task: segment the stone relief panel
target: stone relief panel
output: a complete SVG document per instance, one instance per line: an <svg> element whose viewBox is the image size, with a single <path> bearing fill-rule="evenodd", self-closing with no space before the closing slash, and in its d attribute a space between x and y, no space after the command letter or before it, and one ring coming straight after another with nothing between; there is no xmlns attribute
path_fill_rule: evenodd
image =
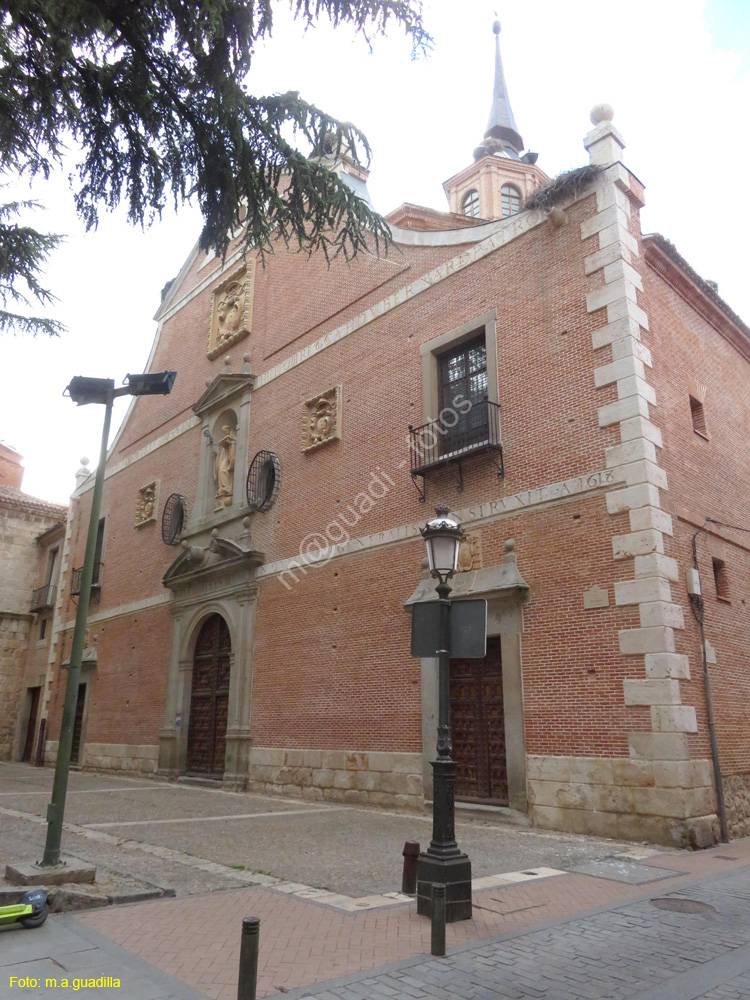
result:
<svg viewBox="0 0 750 1000"><path fill-rule="evenodd" d="M134 525L136 528L141 527L156 520L158 485L157 480L142 487L138 490L134 520Z"/></svg>
<svg viewBox="0 0 750 1000"><path fill-rule="evenodd" d="M207 356L212 359L218 356L225 350L251 333L253 307L255 260L249 258L241 268L220 284L213 293L211 315L211 320Z"/></svg>
<svg viewBox="0 0 750 1000"><path fill-rule="evenodd" d="M468 532L461 541L459 546L458 567L458 572L466 572L476 570L483 569L481 542L481 535L477 532Z"/></svg>
<svg viewBox="0 0 750 1000"><path fill-rule="evenodd" d="M307 452L341 437L341 412L342 386L337 386L306 401L304 405L302 442L302 452Z"/></svg>

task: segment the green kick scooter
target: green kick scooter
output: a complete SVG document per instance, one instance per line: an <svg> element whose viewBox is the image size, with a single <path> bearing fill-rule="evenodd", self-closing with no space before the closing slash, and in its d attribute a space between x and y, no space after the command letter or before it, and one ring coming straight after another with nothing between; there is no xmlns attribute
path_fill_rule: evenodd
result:
<svg viewBox="0 0 750 1000"><path fill-rule="evenodd" d="M0 926L6 925L18 922L25 928L35 928L40 926L46 921L48 914L47 891L39 889L35 889L24 894L16 904L0 906Z"/></svg>

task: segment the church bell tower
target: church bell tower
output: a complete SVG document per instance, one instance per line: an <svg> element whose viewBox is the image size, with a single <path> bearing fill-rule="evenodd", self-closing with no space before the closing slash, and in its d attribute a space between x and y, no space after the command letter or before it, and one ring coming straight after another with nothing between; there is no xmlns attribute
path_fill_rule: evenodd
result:
<svg viewBox="0 0 750 1000"><path fill-rule="evenodd" d="M443 185L452 213L476 219L497 220L517 213L528 195L536 188L548 181L548 176L536 165L537 153L523 152L524 144L515 121L507 93L499 44L500 22L495 20L493 27L495 38L495 70L492 102L488 123L482 142L474 151L474 163L449 179Z"/></svg>

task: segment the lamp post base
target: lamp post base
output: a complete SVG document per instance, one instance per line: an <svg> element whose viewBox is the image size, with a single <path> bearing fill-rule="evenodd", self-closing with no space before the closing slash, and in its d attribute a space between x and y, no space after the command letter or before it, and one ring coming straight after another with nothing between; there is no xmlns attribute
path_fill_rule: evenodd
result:
<svg viewBox="0 0 750 1000"><path fill-rule="evenodd" d="M432 856L428 853L421 853L418 858L417 875L417 911L419 915L432 917L432 884L446 884L446 923L472 918L472 909L471 862L467 855L462 853L457 856L445 859Z"/></svg>

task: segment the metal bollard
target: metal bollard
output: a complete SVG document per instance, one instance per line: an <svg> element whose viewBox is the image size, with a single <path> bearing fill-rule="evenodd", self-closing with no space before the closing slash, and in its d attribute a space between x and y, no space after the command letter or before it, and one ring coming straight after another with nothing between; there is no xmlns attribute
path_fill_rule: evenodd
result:
<svg viewBox="0 0 750 1000"><path fill-rule="evenodd" d="M405 842L402 854L404 858L402 880L402 887L401 892L404 894L415 895L417 890L417 871L418 857L420 853L420 843L413 841Z"/></svg>
<svg viewBox="0 0 750 1000"><path fill-rule="evenodd" d="M446 884L432 884L431 946L431 955L436 956L445 956L446 950Z"/></svg>
<svg viewBox="0 0 750 1000"><path fill-rule="evenodd" d="M245 917L242 922L242 930L239 965L239 975L237 996L239 1000L256 1000L260 919L255 917Z"/></svg>

